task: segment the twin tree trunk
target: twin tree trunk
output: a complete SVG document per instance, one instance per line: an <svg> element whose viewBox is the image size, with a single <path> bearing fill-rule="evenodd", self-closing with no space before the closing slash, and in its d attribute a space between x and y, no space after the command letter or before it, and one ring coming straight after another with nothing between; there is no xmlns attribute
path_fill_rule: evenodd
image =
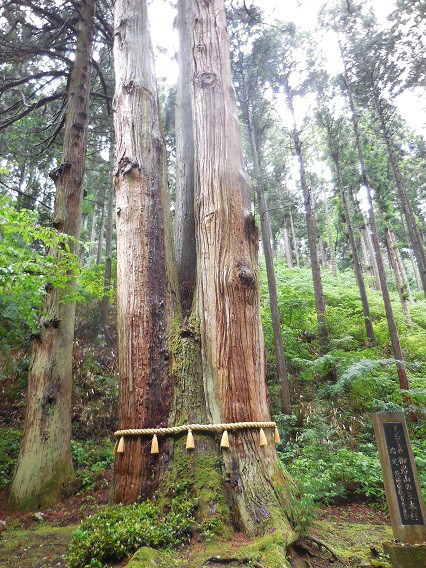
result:
<svg viewBox="0 0 426 568"><path fill-rule="evenodd" d="M152 52L145 3L140 0L117 0L115 4L115 48L116 73L115 120L117 136L116 188L117 198L119 369L120 373L120 428L162 426L169 422L184 423L195 414L208 422L264 421L270 418L266 391L264 342L260 318L257 231L250 209L250 188L243 168L240 133L237 119L235 95L232 87L224 5L222 0L192 1L189 31L185 39L191 42L191 96L194 150L194 208L197 273L196 291L190 322L181 320L175 265L172 249L165 169L164 146L160 131ZM284 531L283 541L288 542L295 537L290 521L289 491L271 437L267 447L259 447L258 431L242 430L230 435L230 449L223 452L223 475L217 490L211 491L211 479L218 477L217 466L218 441L211 436L195 437L195 453L182 452L179 439L161 441L160 462L149 454L149 440L127 438L124 454L117 454L115 469L115 500L127 502L151 495L156 488L173 490L166 480L174 478L198 489L202 501L209 492L209 506L203 513L209 518L216 514L226 488L229 507L234 525L251 535L263 532L273 523ZM196 477L203 463L206 470L197 486Z"/></svg>
<svg viewBox="0 0 426 568"><path fill-rule="evenodd" d="M49 286L38 331L34 340L29 374L27 404L22 445L9 496L9 507L22 509L47 507L71 494L76 488L76 481L71 458L71 411L72 355L75 313L75 281L71 272L67 288L62 292ZM54 225L57 230L74 238L63 244L70 247L70 251L78 255L78 242L81 225L83 194L83 180L85 167L90 81L91 50L93 35L93 19L95 0L87 0L82 7L78 31L75 58L69 77L67 110L61 166L51 174L56 186L54 213ZM57 257L61 253L51 249L48 254Z"/></svg>

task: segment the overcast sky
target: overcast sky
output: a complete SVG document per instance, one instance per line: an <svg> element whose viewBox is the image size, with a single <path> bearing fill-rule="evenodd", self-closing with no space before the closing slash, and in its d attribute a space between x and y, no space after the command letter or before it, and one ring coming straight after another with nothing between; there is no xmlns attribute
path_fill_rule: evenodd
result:
<svg viewBox="0 0 426 568"><path fill-rule="evenodd" d="M169 0L152 0L150 4L150 19L153 42L156 49L156 68L157 76L165 79L169 84L173 84L177 77L177 66L174 55L178 47L178 40L177 33L173 26L175 11ZM273 23L276 18L285 21L293 21L301 29L308 31L314 29L317 21L317 13L323 2L316 0L259 0L255 3L261 6L264 14L265 21ZM426 136L426 99L423 88L412 91L407 91L396 100L400 114L415 131ZM331 33L322 38L322 49L325 54L327 70L333 75L340 71L340 63L337 47ZM376 15L381 25L387 25L387 16L395 7L395 0L372 0ZM305 104L299 104L299 112L302 116L309 106L307 100ZM284 123L288 122L284 111L283 116ZM239 6L239 0L234 1Z"/></svg>

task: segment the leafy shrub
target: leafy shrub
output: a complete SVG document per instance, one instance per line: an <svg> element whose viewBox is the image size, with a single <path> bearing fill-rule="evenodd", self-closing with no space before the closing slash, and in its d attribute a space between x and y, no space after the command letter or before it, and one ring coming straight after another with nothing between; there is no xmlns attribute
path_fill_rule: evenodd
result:
<svg viewBox="0 0 426 568"><path fill-rule="evenodd" d="M77 471L77 475L81 483L82 490L91 490L99 480L103 479L105 471L110 467L114 460L113 445L110 440L106 439L101 442L95 442L91 440L84 441L71 441L73 461Z"/></svg>
<svg viewBox="0 0 426 568"><path fill-rule="evenodd" d="M103 511L84 520L74 533L67 560L67 568L83 568L95 566L101 567L107 562L117 562L129 556L142 546L149 546L155 548L167 548L187 543L195 523L193 515L195 510L196 503L189 500L174 498L171 503L170 511L162 516L157 506L149 501L139 504L127 506L119 505L107 508Z"/></svg>
<svg viewBox="0 0 426 568"><path fill-rule="evenodd" d="M20 430L8 429L2 429L0 437L0 489L4 489L8 484L13 474L21 445L22 433Z"/></svg>

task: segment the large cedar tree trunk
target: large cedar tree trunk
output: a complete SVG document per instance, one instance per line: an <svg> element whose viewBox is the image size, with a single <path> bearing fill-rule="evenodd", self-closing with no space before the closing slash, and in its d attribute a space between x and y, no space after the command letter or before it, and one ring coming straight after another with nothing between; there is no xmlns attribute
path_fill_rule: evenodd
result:
<svg viewBox="0 0 426 568"><path fill-rule="evenodd" d="M75 312L75 280L70 272L68 288L61 292L49 286L38 331L33 343L28 385L27 405L21 449L9 496L9 507L20 509L47 507L71 494L77 487L71 456L71 410L72 358ZM93 19L95 0L87 0L82 7L78 28L75 58L69 77L67 111L61 165L50 175L54 180L56 188L53 224L59 231L74 238L65 244L78 256L78 243L81 227L83 192L83 182L86 156L91 57L93 33ZM55 257L60 253L56 250L50 250L48 254Z"/></svg>
<svg viewBox="0 0 426 568"><path fill-rule="evenodd" d="M164 147L158 127L158 110L152 73L152 49L150 44L145 3L138 0L117 0L115 4L115 47L117 90L115 99L117 144L116 190L117 200L119 365L120 369L120 427L160 426L168 423L262 421L270 419L265 377L265 349L260 317L259 279L257 260L257 230L250 208L250 188L243 166L235 97L231 82L228 40L223 0L192 1L190 33L191 49L191 95L194 130L195 229L197 269L197 284L192 312L185 320L173 305L174 292L178 296L167 229L171 225L166 210L164 167ZM290 522L292 508L288 481L279 465L271 434L268 447L259 447L259 431L243 430L230 434L230 448L220 454L218 436L195 434L195 451L186 452L183 436L160 440L160 458L150 458L147 438L126 439L124 454L117 456L115 470L115 500L127 502L150 496L157 486L160 499L174 493L178 485L190 487L207 506L201 519L218 515L221 523L235 526L250 535L262 533L275 526L277 539L284 546L296 538Z"/></svg>
<svg viewBox="0 0 426 568"><path fill-rule="evenodd" d="M223 0L193 0L192 27L192 100L194 127L195 173L195 212L197 259L197 315L200 328L203 377L209 419L215 422L262 421L270 418L265 376L265 348L260 316L259 280L257 252L258 235L251 209L251 193L247 177L244 170L235 96L231 80L229 45ZM290 515L287 484L279 466L272 438L266 447L259 447L258 431L242 430L231 434L230 448L223 453L233 520L237 527L251 535L263 532L274 522L284 528L287 542L292 533L287 519Z"/></svg>
<svg viewBox="0 0 426 568"><path fill-rule="evenodd" d="M168 424L173 398L173 385L171 380L170 331L175 312L177 293L177 277L174 273L175 263L172 244L170 210L166 173L166 157L163 136L160 126L156 83L154 75L154 59L148 23L146 2L142 0L116 0L114 16L115 36L114 48L116 83L114 102L114 119L116 139L116 163L114 172L116 193L117 231L117 320L119 359L119 383L120 387L119 428L161 427ZM149 440L138 437L127 437L124 453L116 455L114 474L114 502L134 503L140 496L150 497L158 486L161 469L156 458L151 455Z"/></svg>

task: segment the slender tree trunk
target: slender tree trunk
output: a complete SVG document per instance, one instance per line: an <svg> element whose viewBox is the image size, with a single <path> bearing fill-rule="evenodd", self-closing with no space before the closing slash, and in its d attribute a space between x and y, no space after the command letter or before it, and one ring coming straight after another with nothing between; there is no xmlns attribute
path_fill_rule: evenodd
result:
<svg viewBox="0 0 426 568"><path fill-rule="evenodd" d="M96 216L97 210L96 212L97 207L96 204L94 204L92 216L91 229L90 241L89 252L89 257L91 257L95 254L96 246L95 242L96 238L96 234L97 214ZM90 261L90 264L92 264L92 261Z"/></svg>
<svg viewBox="0 0 426 568"><path fill-rule="evenodd" d="M119 429L134 428L160 427L168 424L173 398L173 383L171 379L170 332L175 312L175 303L178 296L171 230L170 210L168 194L165 146L160 125L157 91L154 75L154 59L147 17L147 9L145 0L116 0L114 7L115 40L114 51L116 83L114 120L116 139L116 166L114 171L117 215L117 322L119 357L119 382L120 396ZM159 484L161 468L145 440L138 437L127 437L124 452L115 456L113 501L128 503L135 502L140 496L151 497Z"/></svg>
<svg viewBox="0 0 426 568"><path fill-rule="evenodd" d="M286 224L284 224L283 231L283 237L285 252L287 268L291 269L293 268L292 251L291 246L288 229Z"/></svg>
<svg viewBox="0 0 426 568"><path fill-rule="evenodd" d="M231 81L229 46L223 0L193 1L192 50L192 76L191 80L194 126L195 170L195 214L197 257L197 311L200 324L203 374L207 406L212 422L262 421L269 418L265 376L265 362L264 341L260 317L259 281L257 253L258 234L251 210L250 186L244 170L235 96ZM250 535L261 533L275 526L287 543L294 535L287 520L290 510L285 481L279 468L275 449L270 438L267 446L259 447L258 432L251 430L241 430L233 433L230 448L222 454L229 482L232 516L237 527Z"/></svg>
<svg viewBox="0 0 426 568"><path fill-rule="evenodd" d="M367 246L368 254L375 280L375 286L377 290L381 291L381 282L379 272L378 264L373 243L371 232L371 228L368 220L363 213L364 227L365 225L364 235L365 241Z"/></svg>
<svg viewBox="0 0 426 568"><path fill-rule="evenodd" d="M336 178L344 210L345 220L349 243L351 251L355 276L359 291L363 310L364 319L368 341L371 346L375 346L377 344L372 324L370 310L362 272L361 265L357 248L352 224L345 192L341 178L340 165L338 160L334 158L336 174Z"/></svg>
<svg viewBox="0 0 426 568"><path fill-rule="evenodd" d="M388 226L386 224L385 231L386 240L389 256L390 264L394 274L395 281L399 296L402 309L406 317L408 324L412 329L412 322L407 302L405 295L406 293L400 272L395 248L392 234Z"/></svg>
<svg viewBox="0 0 426 568"><path fill-rule="evenodd" d="M178 2L178 19L177 26L180 36L180 48L178 52L179 73L177 87L175 116L176 140L176 204L175 237L180 291L182 304L185 313L190 313L196 284L196 253L194 211L194 150L192 108L190 85L191 77L191 45L189 39L191 32L192 16L192 0L183 0Z"/></svg>
<svg viewBox="0 0 426 568"><path fill-rule="evenodd" d="M369 284L372 289L377 289L374 280L374 272L372 267L372 263L369 256L366 244L365 233L365 229L361 229L359 234L360 238L360 242L362 251L362 255L364 260L364 264L365 270L369 277Z"/></svg>
<svg viewBox="0 0 426 568"><path fill-rule="evenodd" d="M292 213L291 208L289 208L289 214L291 230L295 254L297 267L299 268L301 267L297 240L296 238L294 225Z"/></svg>
<svg viewBox="0 0 426 568"><path fill-rule="evenodd" d="M14 508L23 509L47 507L74 492L77 486L71 458L71 411L72 355L75 313L75 301L72 295L77 285L71 272L69 278L69 289L62 292L49 286L37 335L33 343L31 364L29 373L27 405L21 449L9 496L9 505ZM81 8L74 62L70 72L67 97L68 101L61 164L51 175L55 182L56 189L54 213L54 226L61 232L74 238L67 243L78 259L78 240L80 235L83 197L83 181L86 157L91 55L93 28L94 0L86 0ZM50 250L48 254L55 257L60 253L56 250Z"/></svg>
<svg viewBox="0 0 426 568"><path fill-rule="evenodd" d="M112 241L114 222L114 217L113 213L114 209L114 181L112 175L113 168L115 163L114 148L113 136L111 136L110 149L110 180L107 198L107 217L106 230L105 253L104 286L104 290L105 294L102 299L101 308L101 316L100 325L102 330L105 331L107 327L110 301L108 293L111 285L112 269Z"/></svg>
<svg viewBox="0 0 426 568"><path fill-rule="evenodd" d="M398 333L388 288L386 275L381 252L376 221L374 211L369 179L367 172L359 127L357 114L355 108L351 87L346 70L346 63L344 77L352 115L352 119L363 181L366 190L369 209L369 218L372 235L372 239L377 266L386 315L394 357L397 361L396 365L397 369L400 387L403 390L410 390L409 382ZM403 398L409 404L410 398L404 394ZM415 416L412 412L411 419L416 420Z"/></svg>
<svg viewBox="0 0 426 568"><path fill-rule="evenodd" d="M399 249L395 245L395 250L397 262L402 281L404 287L407 292L410 303L413 303L414 300L412 294L411 286L407 276L404 263ZM392 234L394 243L395 243L395 238Z"/></svg>
<svg viewBox="0 0 426 568"><path fill-rule="evenodd" d="M400 203L404 214L413 251L416 258L419 269L423 290L426 296L426 254L422 239L407 193L403 177L399 165L385 116L382 102L379 96L375 89L374 94L375 105L380 121L383 135L387 148L398 192Z"/></svg>
<svg viewBox="0 0 426 568"><path fill-rule="evenodd" d="M79 253L79 262L82 267L84 265L85 255L85 250L83 246L80 246ZM82 229L83 231L87 230L88 222L88 217L87 215L83 215L82 222Z"/></svg>
<svg viewBox="0 0 426 568"><path fill-rule="evenodd" d="M291 409L290 388L284 352L282 335L275 272L273 258L272 235L267 205L266 197L263 186L263 181L258 152L258 145L249 109L246 109L246 116L249 135L254 174L256 178L256 187L261 225L261 230L263 249L265 260L268 284L269 300L271 312L277 368L277 372L279 383L281 387L281 409L284 414L291 414Z"/></svg>
<svg viewBox="0 0 426 568"><path fill-rule="evenodd" d="M314 292L317 316L319 324L323 324L326 310L321 275L318 257L312 197L312 193L307 183L304 157L300 138L296 123L292 98L290 94L290 88L286 84L286 89L287 103L293 119L293 137L296 154L299 160L300 176L300 181L303 193L304 201L308 242L313 280Z"/></svg>
<svg viewBox="0 0 426 568"><path fill-rule="evenodd" d="M105 214L105 203L103 203L101 211L101 219L100 223L99 236L97 250L96 264L98 265L100 264L102 259L103 239L104 234Z"/></svg>
<svg viewBox="0 0 426 568"><path fill-rule="evenodd" d="M422 290L422 285L418 269L413 251L410 247L410 242L409 237L402 213L401 214L401 222L403 229L405 237L405 241L406 241L409 248L409 252L410 260L412 265L414 278L418 290Z"/></svg>
<svg viewBox="0 0 426 568"><path fill-rule="evenodd" d="M334 248L332 240L331 231L331 227L329 215L328 200L327 196L325 196L324 204L325 210L325 214L327 229L327 236L330 258L330 262L333 276L337 278L337 272L335 255Z"/></svg>

